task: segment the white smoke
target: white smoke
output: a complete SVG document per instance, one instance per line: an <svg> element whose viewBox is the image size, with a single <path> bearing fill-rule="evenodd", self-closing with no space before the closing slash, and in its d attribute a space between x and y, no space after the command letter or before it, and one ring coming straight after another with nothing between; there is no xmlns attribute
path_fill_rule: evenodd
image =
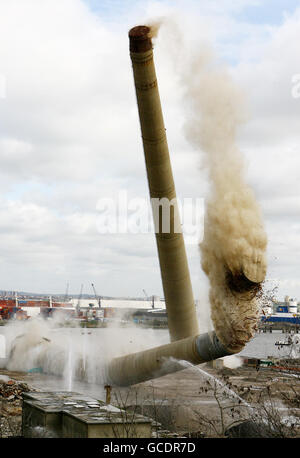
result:
<svg viewBox="0 0 300 458"><path fill-rule="evenodd" d="M243 359L240 357L234 355L230 355L223 358L222 357L223 361L224 367L235 369L243 365Z"/></svg>

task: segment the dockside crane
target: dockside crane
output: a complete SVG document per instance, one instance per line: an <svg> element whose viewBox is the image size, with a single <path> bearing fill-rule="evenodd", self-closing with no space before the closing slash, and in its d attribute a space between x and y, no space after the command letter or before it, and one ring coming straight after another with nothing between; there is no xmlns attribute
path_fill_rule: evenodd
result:
<svg viewBox="0 0 300 458"><path fill-rule="evenodd" d="M97 295L97 293L94 285L93 283L91 284L94 292L95 297L98 302L98 305L100 309L101 307L101 297Z"/></svg>
<svg viewBox="0 0 300 458"><path fill-rule="evenodd" d="M69 298L68 294L69 290L69 281L67 284L65 296L64 301L67 302L68 300L68 296Z"/></svg>
<svg viewBox="0 0 300 458"><path fill-rule="evenodd" d="M143 292L147 300L149 300L149 297L146 291L143 289ZM152 295L152 309L156 308L154 306L154 295Z"/></svg>
<svg viewBox="0 0 300 458"><path fill-rule="evenodd" d="M83 284L81 284L80 294L79 295L77 304L76 308L77 312L77 314L79 314L80 308L80 304L82 297L83 288Z"/></svg>

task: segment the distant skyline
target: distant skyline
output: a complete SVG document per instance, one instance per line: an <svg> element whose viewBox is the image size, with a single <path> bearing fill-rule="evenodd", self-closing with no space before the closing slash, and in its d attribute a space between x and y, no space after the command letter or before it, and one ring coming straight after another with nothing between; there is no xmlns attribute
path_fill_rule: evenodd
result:
<svg viewBox="0 0 300 458"><path fill-rule="evenodd" d="M88 286L93 282L100 296L143 296L143 288L150 295L163 295L154 234L100 234L97 225L99 199L116 197L120 190L126 190L131 198L149 198L128 44L128 31L132 26L157 18L170 16L185 26L185 39L193 46L200 44L204 37L210 42L245 94L249 110L247 123L240 132L238 142L247 162L247 177L261 205L268 238L268 269L266 289L278 285L278 299L288 295L300 299L300 179L300 131L299 126L300 98L293 96L293 77L300 74L300 57L298 47L300 36L300 9L298 1L268 0L207 0L166 1L124 0L12 0L0 3L0 164L0 284L2 290L42 292L52 294L65 292L68 282L70 294L79 294L81 283ZM183 130L184 116L180 85L170 61L168 46L158 38L155 48L155 62L178 198L204 198L208 191L208 182L201 158L185 140ZM186 245L195 298L207 300L208 282L201 269L199 249L196 244Z"/></svg>

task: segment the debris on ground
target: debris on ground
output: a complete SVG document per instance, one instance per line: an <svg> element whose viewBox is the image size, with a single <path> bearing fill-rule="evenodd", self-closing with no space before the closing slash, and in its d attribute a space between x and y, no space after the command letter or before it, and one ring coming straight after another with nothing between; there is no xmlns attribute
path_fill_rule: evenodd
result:
<svg viewBox="0 0 300 458"><path fill-rule="evenodd" d="M20 382L13 380L4 381L0 380L0 398L4 398L8 401L12 401L16 399L22 399L22 393L32 391L32 390L26 383Z"/></svg>
<svg viewBox="0 0 300 458"><path fill-rule="evenodd" d="M7 381L0 380L0 438L11 437L21 437L22 433L21 431L22 427L22 393L31 391L35 391L25 383L10 379Z"/></svg>

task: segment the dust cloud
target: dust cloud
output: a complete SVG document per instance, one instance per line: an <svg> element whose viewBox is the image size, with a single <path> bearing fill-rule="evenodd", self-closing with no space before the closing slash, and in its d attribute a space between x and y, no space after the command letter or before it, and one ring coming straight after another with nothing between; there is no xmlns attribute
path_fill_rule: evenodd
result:
<svg viewBox="0 0 300 458"><path fill-rule="evenodd" d="M159 332L150 328L145 329L134 325L123 327L118 323L110 323L104 328L84 328L74 322L67 324L59 318L44 319L39 317L31 318L25 322L14 320L1 329L1 333L5 336L6 344L6 358L0 358L0 367L12 371L29 372L33 370L38 370L46 374L51 374L62 378L64 389L72 391L73 380L78 380L103 385L108 381L107 374L107 366L113 358L167 343L169 334L165 331Z"/></svg>

